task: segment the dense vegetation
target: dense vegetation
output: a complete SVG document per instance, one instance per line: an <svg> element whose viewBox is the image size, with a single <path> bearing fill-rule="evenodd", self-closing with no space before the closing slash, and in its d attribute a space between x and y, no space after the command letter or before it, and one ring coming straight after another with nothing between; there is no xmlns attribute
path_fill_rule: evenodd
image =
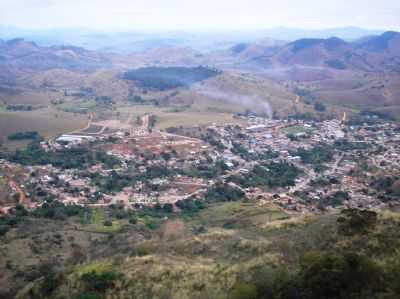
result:
<svg viewBox="0 0 400 299"><path fill-rule="evenodd" d="M307 150L303 148L298 149L296 152L292 153L293 155L302 157L301 158L303 163L308 164L312 164L317 171L321 169L323 166L323 164L332 160L334 155L334 151L333 148L328 145L324 144L319 144L311 149Z"/></svg>
<svg viewBox="0 0 400 299"><path fill-rule="evenodd" d="M371 184L370 182L370 187L375 190L378 194L378 198L385 202L392 200L393 200L397 201L400 197L400 181L398 177L392 176L379 176L373 178Z"/></svg>
<svg viewBox="0 0 400 299"><path fill-rule="evenodd" d="M335 141L334 144L335 149L342 151L363 150L364 150L368 148L368 144L364 142L351 142L346 139L339 139Z"/></svg>
<svg viewBox="0 0 400 299"><path fill-rule="evenodd" d="M228 169L228 167L225 163L225 162L221 160L217 160L214 164L212 160L208 162L210 163L202 163L198 165L192 166L189 168L183 171L182 174L192 177L196 177L210 179L217 178L220 176L225 174Z"/></svg>
<svg viewBox="0 0 400 299"><path fill-rule="evenodd" d="M302 171L292 164L285 162L271 162L269 163L265 163L261 165L256 165L249 173L244 176L236 176L232 177L232 181L246 188L249 187L264 187L270 189L270 188L287 187L295 185L295 181L302 173Z"/></svg>
<svg viewBox="0 0 400 299"><path fill-rule="evenodd" d="M400 271L400 260L396 248L400 246L397 214L392 216L369 211L353 209L344 211L338 215L325 215L279 227L272 225L263 227L269 216L263 207L238 201L210 202L205 206L192 199L179 203L186 228L181 236L175 235L168 237L168 223L178 223L170 205L157 205L152 209L139 209L135 211L126 211L118 207L112 207L105 214L111 227L103 233L84 232L94 224L82 225L70 218L72 225L65 221L43 222L42 217L18 216L18 221L13 222L12 218L0 218L0 225L12 222L12 232L3 234L1 247L7 262L0 265L7 278L14 272L13 288L4 288L0 294L5 298L12 298L16 291L20 298L169 298L273 299L325 299L398 298L400 294L398 279ZM27 251L33 250L37 256L45 257L43 261L34 261L40 265L31 268L32 259L26 259L27 253L22 252L15 255L8 249L27 244ZM126 224L120 229L116 229L115 219ZM58 254L65 258L51 259L53 254ZM91 219L97 212L86 211ZM221 186L221 190L215 193L226 192L226 186ZM20 208L14 213L28 213ZM173 233L180 229L174 226Z"/></svg>
<svg viewBox="0 0 400 299"><path fill-rule="evenodd" d="M237 201L242 200L246 198L245 193L241 190L235 187L228 184L219 183L207 190L207 191L205 195L205 200L209 202L224 202Z"/></svg>
<svg viewBox="0 0 400 299"><path fill-rule="evenodd" d="M38 142L34 141L25 149L20 149L10 155L8 159L13 162L19 163L23 165L46 165L48 164L65 169L84 169L98 163L103 163L108 168L112 168L115 166L120 164L119 160L109 155L102 151L93 151L88 148L83 147L53 152L47 152L43 150Z"/></svg>
<svg viewBox="0 0 400 299"><path fill-rule="evenodd" d="M190 86L192 84L209 78L217 75L220 73L218 70L200 66L192 68L180 67L153 67L141 68L125 72L124 79L128 80L132 80L140 84L142 87L160 90L165 90L180 87Z"/></svg>
<svg viewBox="0 0 400 299"><path fill-rule="evenodd" d="M31 111L35 109L37 109L40 107L35 107L31 105L28 105L16 104L14 105L7 105L6 109L10 111Z"/></svg>
<svg viewBox="0 0 400 299"><path fill-rule="evenodd" d="M40 137L38 132L36 131L27 131L25 132L19 132L8 135L8 139L11 140L27 140L32 139L30 140L37 139Z"/></svg>
<svg viewBox="0 0 400 299"><path fill-rule="evenodd" d="M22 205L17 205L12 214L6 216L0 217L0 236L4 235L11 229L17 225L18 223L23 221L30 217L51 219L54 220L64 220L70 217L81 215L88 212L88 209L77 205L65 205L57 201L50 200L39 207L33 211L27 211Z"/></svg>

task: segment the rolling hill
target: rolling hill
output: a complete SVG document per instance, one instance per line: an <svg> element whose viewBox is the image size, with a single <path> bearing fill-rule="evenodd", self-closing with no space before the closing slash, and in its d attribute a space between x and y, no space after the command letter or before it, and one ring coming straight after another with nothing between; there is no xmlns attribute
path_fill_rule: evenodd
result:
<svg viewBox="0 0 400 299"><path fill-rule="evenodd" d="M394 32L386 32L381 35L374 36L366 38L353 42L348 42L342 39L335 37L325 39L319 38L307 38L301 39L278 46L274 45L269 45L263 46L259 44L239 44L232 48L232 56L241 59L240 64L245 65L258 66L259 68L270 69L288 67L312 67L327 68L331 70L344 70L373 72L394 71L398 72L400 65L400 33Z"/></svg>
<svg viewBox="0 0 400 299"><path fill-rule="evenodd" d="M72 70L82 72L92 71L99 68L111 66L111 59L106 55L91 51L86 50L82 48L70 46L62 46L42 47L33 42L27 41L23 39L14 39L0 42L0 80L5 81L18 78L21 73L29 73L54 69L61 69Z"/></svg>
<svg viewBox="0 0 400 299"><path fill-rule="evenodd" d="M255 42L244 42L231 46L222 51L199 53L189 48L163 47L142 53L122 54L106 54L72 46L53 46L45 47L23 39L4 40L0 41L0 87L8 92L0 91L0 99L5 103L17 102L22 104L32 88L36 93L44 95L43 91L54 89L58 96L66 89L74 91L81 88L90 89L94 96L107 96L118 102L126 102L130 96L149 91L135 80L128 80L124 75L127 71L148 69L153 67L196 68L201 65L222 70L224 75L205 81L204 85L188 90L186 86L176 86L179 91L175 96L152 91L145 98L152 98L162 103L166 97L169 104L196 107L203 111L204 109L233 106L249 107L248 101L244 103L243 96L253 96L262 98L261 102L270 102L274 111L288 113L292 106L296 88L306 88L312 99L336 106L354 109L392 107L395 112L400 101L397 89L400 76L400 34L395 32L387 32L380 35L366 37L352 42L335 37L327 38L304 38L290 42L265 38ZM14 89L25 90L12 98L7 93ZM271 79L277 83L272 87ZM229 108L229 112L237 109ZM50 99L42 102L49 103ZM349 83L343 85L344 80Z"/></svg>

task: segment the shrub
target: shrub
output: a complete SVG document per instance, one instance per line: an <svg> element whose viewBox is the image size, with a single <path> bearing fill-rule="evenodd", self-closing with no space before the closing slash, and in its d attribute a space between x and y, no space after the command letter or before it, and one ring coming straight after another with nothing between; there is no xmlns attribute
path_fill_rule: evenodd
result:
<svg viewBox="0 0 400 299"><path fill-rule="evenodd" d="M129 223L132 224L137 224L137 218L133 216L129 219Z"/></svg>
<svg viewBox="0 0 400 299"><path fill-rule="evenodd" d="M373 211L362 210L354 209L346 209L341 212L341 216L338 219L339 226L338 227L339 233L346 235L363 234L368 233L369 231L374 229L377 223L377 213Z"/></svg>
<svg viewBox="0 0 400 299"><path fill-rule="evenodd" d="M210 202L225 202L238 201L246 198L245 193L239 189L232 186L228 184L220 183L219 183L214 186L208 189L205 195L205 199Z"/></svg>
<svg viewBox="0 0 400 299"><path fill-rule="evenodd" d="M112 221L108 220L104 221L104 226L112 227L111 226L113 225Z"/></svg>
<svg viewBox="0 0 400 299"><path fill-rule="evenodd" d="M304 298L315 299L323 298L327 299L332 298L370 298L371 294L380 290L383 285L383 274L381 270L373 261L366 257L356 254L334 255L327 253L323 254L319 253L311 253L304 256L300 264L300 273L302 281L302 286Z"/></svg>
<svg viewBox="0 0 400 299"><path fill-rule="evenodd" d="M9 231L10 227L5 225L0 225L0 236L3 236Z"/></svg>
<svg viewBox="0 0 400 299"><path fill-rule="evenodd" d="M255 285L249 284L240 283L235 285L231 291L229 298L234 299L257 299L258 297L257 293L257 289Z"/></svg>
<svg viewBox="0 0 400 299"><path fill-rule="evenodd" d="M80 299L99 299L99 298L96 294L92 293L84 293L80 295L79 298Z"/></svg>
<svg viewBox="0 0 400 299"><path fill-rule="evenodd" d="M94 272L96 271L92 271L87 273L86 273L81 276L81 280L85 283L87 289L91 291L94 291L103 292L108 289L114 287L115 282L119 276L116 272L108 271L100 273Z"/></svg>

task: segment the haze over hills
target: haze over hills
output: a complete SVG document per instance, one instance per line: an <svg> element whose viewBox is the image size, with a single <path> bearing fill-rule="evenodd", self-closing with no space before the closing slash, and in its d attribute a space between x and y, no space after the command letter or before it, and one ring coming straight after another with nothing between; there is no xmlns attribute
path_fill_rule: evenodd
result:
<svg viewBox="0 0 400 299"><path fill-rule="evenodd" d="M260 49L259 44L256 50L251 50L256 46L251 44L247 45L240 44L232 48L232 55L241 56L242 53L246 53L245 58L250 63L258 62L261 67L270 68L286 66L294 66L327 67L340 70L351 69L363 71L372 71L395 70L399 67L398 60L400 48L399 44L400 34L396 32L386 32L381 35L372 36L352 42L348 42L337 37L331 37L326 39L316 38L305 38L290 42L280 46L265 46Z"/></svg>
<svg viewBox="0 0 400 299"><path fill-rule="evenodd" d="M0 27L0 39L5 39L24 38L35 42L41 45L46 46L58 45L63 44L84 47L91 50L122 53L137 52L163 47L189 47L197 51L207 52L215 50L221 50L237 43L247 43L258 42L267 37L273 39L278 40L293 41L302 38L328 38L334 36L350 41L363 37L383 33L383 30L370 30L354 27L335 28L320 30L308 30L295 28L279 27L262 30L236 30L238 31L217 30L213 32L199 31L188 32L182 31L143 31L105 32L83 29L28 30L10 27Z"/></svg>
<svg viewBox="0 0 400 299"><path fill-rule="evenodd" d="M3 84L30 82L37 87L37 82L46 82L61 86L67 82L78 82L74 77L79 78L83 74L89 75L102 69L111 72L106 77L113 76L118 85L127 86L120 81L122 74L130 69L151 66L172 66L195 67L200 65L211 66L230 72L249 72L278 81L295 80L302 82L314 82L310 92L317 93L320 101L333 100L335 104L345 105L357 98L357 105L363 105L358 99L362 97L375 99L373 101L365 100L365 105L370 102L390 105L400 103L397 90L400 64L400 34L396 32L386 32L379 35L363 37L354 41L347 41L338 37L322 38L304 38L293 41L282 41L269 38L260 39L254 42L243 42L232 45L227 45L224 49L203 53L190 47L162 46L151 50L127 54L120 53L114 54L91 50L75 46L41 46L36 43L19 38L0 42L0 77ZM359 88L348 87L350 100L343 101L344 94L336 97L337 91L324 95L327 89L338 84L331 80L339 80L346 77L348 81L358 82ZM387 84L379 83L379 77L384 75ZM58 76L52 77L52 70L57 70ZM122 94L128 94L124 87Z"/></svg>
<svg viewBox="0 0 400 299"><path fill-rule="evenodd" d="M268 0L135 0L0 0L0 299L399 299L400 293L400 2L396 0L369 1L359 0L318 1Z"/></svg>
<svg viewBox="0 0 400 299"><path fill-rule="evenodd" d="M35 72L58 68L62 69L80 71L92 71L98 68L110 66L110 59L103 54L90 51L80 47L70 46L60 46L42 47L33 42L19 38L6 41L0 43L0 75L1 80L10 82L16 79L17 75L26 72Z"/></svg>
<svg viewBox="0 0 400 299"><path fill-rule="evenodd" d="M323 66L339 69L354 68L367 71L380 70L384 68L396 68L395 58L399 56L400 40L400 34L396 32L386 32L381 35L364 37L352 42L348 42L338 37L322 38L304 38L289 42L268 38L264 38L252 43L238 43L221 51L215 51L206 55L184 47L159 44L157 48L140 53L132 54L130 60L139 60L145 63L154 63L158 60L168 64L168 58L171 64L179 64L179 57L187 57L180 64L190 63L194 64L211 61L217 63L231 56L241 62L258 60L263 65L272 67L290 65ZM84 68L105 66L110 63L111 54L101 54L101 52L90 51L78 46L40 46L34 42L28 41L20 38L0 42L0 54L2 65L31 68L52 68L63 67L71 69L79 67ZM120 54L120 58L126 54Z"/></svg>

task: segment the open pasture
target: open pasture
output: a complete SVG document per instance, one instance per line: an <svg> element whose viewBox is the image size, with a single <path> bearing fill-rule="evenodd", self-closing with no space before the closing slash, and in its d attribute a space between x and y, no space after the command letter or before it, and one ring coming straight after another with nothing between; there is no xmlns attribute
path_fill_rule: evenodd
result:
<svg viewBox="0 0 400 299"><path fill-rule="evenodd" d="M27 112L0 112L0 138L4 139L6 146L10 146L13 147L21 145L21 142L10 142L7 140L7 136L13 133L25 131L37 131L42 136L46 138L53 138L61 134L73 131L80 128L84 127L87 121L87 116L83 115L64 112L49 108L43 109Z"/></svg>

